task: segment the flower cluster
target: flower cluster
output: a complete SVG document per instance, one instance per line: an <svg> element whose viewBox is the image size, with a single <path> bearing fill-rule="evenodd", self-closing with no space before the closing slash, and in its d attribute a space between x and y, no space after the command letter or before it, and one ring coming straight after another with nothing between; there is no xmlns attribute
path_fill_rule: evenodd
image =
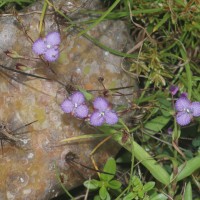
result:
<svg viewBox="0 0 200 200"><path fill-rule="evenodd" d="M199 117L200 115L200 102L192 102L186 97L188 96L183 95L176 101L175 106L175 108L177 112L176 116L176 120L179 125L183 126L187 125L192 121L193 117Z"/></svg>
<svg viewBox="0 0 200 200"><path fill-rule="evenodd" d="M115 111L111 110L109 106L109 103L104 98L100 97L96 98L93 103L94 111L92 114L89 114L89 110L87 106L85 104L85 100L84 95L80 92L75 92L69 97L65 100L64 101L61 105L62 110L66 113L70 113L74 116L78 118L84 119L85 118L89 118L90 124L94 126L100 126L104 124L105 123L112 125L117 123L118 121L118 117Z"/></svg>
<svg viewBox="0 0 200 200"><path fill-rule="evenodd" d="M37 39L33 44L32 49L37 55L43 55L46 60L50 62L53 62L57 60L59 56L59 46L61 41L60 34L57 32L51 32L46 35L46 37Z"/></svg>

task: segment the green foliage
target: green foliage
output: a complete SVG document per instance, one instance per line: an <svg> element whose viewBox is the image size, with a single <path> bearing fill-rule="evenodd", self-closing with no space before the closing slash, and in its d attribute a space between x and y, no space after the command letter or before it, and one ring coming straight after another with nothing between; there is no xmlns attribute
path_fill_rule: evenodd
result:
<svg viewBox="0 0 200 200"><path fill-rule="evenodd" d="M105 200L109 200L111 199L110 195L109 190L117 190L115 191L119 192L121 187L121 182L120 182L117 180L113 180L114 177L116 172L116 163L114 159L113 158L109 158L111 159L108 159L104 167L103 171L106 172L106 173L100 173L100 177L99 175L100 180L94 180L96 179L89 180L84 182L84 186L88 188L90 190L99 190L99 195L94 198L96 199ZM111 173L109 174L105 174L107 173Z"/></svg>
<svg viewBox="0 0 200 200"><path fill-rule="evenodd" d="M1 9L6 6L16 6L16 5L20 7L18 8L24 8L24 7L29 5L34 2L36 1L34 0L0 0L0 9Z"/></svg>
<svg viewBox="0 0 200 200"><path fill-rule="evenodd" d="M144 185L143 185L141 181L137 176L133 176L130 181L130 184L131 188L128 193L124 196L123 200L132 200L134 199L141 200L139 199L148 200L151 198L147 195L148 192L154 188L155 184L155 182L149 182Z"/></svg>
<svg viewBox="0 0 200 200"><path fill-rule="evenodd" d="M192 140L192 145L195 147L200 147L200 136Z"/></svg>
<svg viewBox="0 0 200 200"><path fill-rule="evenodd" d="M184 199L190 200L194 199L192 197L192 189L190 181L189 183L187 183L184 195Z"/></svg>
<svg viewBox="0 0 200 200"><path fill-rule="evenodd" d="M180 172L177 177L177 181L179 181L191 175L192 175L192 173L198 169L200 169L200 155L197 156L187 161L179 166L178 171Z"/></svg>
<svg viewBox="0 0 200 200"><path fill-rule="evenodd" d="M169 175L163 167L157 163L155 159L151 156L138 144L134 141L131 141L131 143L126 143L128 144L123 145L128 151L132 152L132 147L134 150L134 155L136 158L138 160L147 168L154 178L155 178L160 182L166 185L170 184L169 183ZM119 138L115 138L116 140L116 141L120 142Z"/></svg>
<svg viewBox="0 0 200 200"><path fill-rule="evenodd" d="M184 1L171 1L169 2L164 0L148 1L134 1L134 3L130 0L124 0L120 2L120 8L108 13L108 12L95 11L95 13L104 16L104 20L109 19L116 20L121 19L125 20L129 25L130 29L133 29L135 34L143 34L147 36L136 37L136 44L133 51L140 49L139 53L137 55L137 59L131 59L131 63L130 72L138 76L145 76L152 83L156 86L166 86L170 81L174 79L174 72L183 71L182 66L185 62L188 83L189 97L192 87L191 70L192 64L194 68L198 70L198 67L195 62L188 62L189 59L186 50L190 50L191 59L194 61L199 58L198 53L195 53L197 46L199 46L199 32L200 28L199 24L200 18L199 11L200 9L198 3L195 1L188 3ZM94 10L90 12L94 14ZM183 81L177 80L181 83ZM130 55L126 57L131 57Z"/></svg>

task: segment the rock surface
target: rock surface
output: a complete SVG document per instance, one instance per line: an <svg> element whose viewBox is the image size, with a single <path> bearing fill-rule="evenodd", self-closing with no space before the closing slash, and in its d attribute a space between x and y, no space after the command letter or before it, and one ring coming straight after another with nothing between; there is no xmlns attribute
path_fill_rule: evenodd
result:
<svg viewBox="0 0 200 200"><path fill-rule="evenodd" d="M120 66L122 58L113 55L108 52L101 49L83 37L77 37L77 30L73 29L69 29L69 24L67 24L63 18L57 17L51 8L46 12L51 13L45 16L44 30L44 34L53 31L60 31L62 40L60 57L58 61L49 65L40 58L33 59L37 57L32 51L32 42L30 38L34 41L39 37L39 28L40 13L34 12L33 11L42 11L42 2L35 3L27 12L32 13L19 15L17 20L16 16L0 16L0 65L10 68L16 69L16 64L20 63L31 68L27 73L29 73L49 78L51 80L45 80L27 76L1 68L0 69L0 106L0 119L2 124L0 127L0 137L3 143L3 153L0 153L0 199L19 200L50 199L60 194L62 190L56 178L55 164L64 177L64 183L68 190L81 184L86 178L95 173L79 167L80 173L68 164L65 163L65 156L68 152L72 152L76 154L81 162L92 167L92 163L89 156L93 148L103 139L95 140L81 140L71 144L61 145L60 141L66 138L87 134L99 133L96 129L83 124L81 120L74 119L72 116L64 114L60 107L60 103L67 97L71 87L80 87L89 90L103 90L103 86L97 79L103 76L105 88L110 88L126 86L135 82L123 72ZM111 48L122 51L126 48L127 44L128 32L123 22L119 21L117 22L107 21L102 23L88 33ZM79 11L84 8L94 8L94 6L99 6L99 2L92 0L89 4L84 1L56 1L55 7L59 8L62 7L68 15L77 19ZM95 154L95 160L100 167L106 160L109 156L113 156L118 152L119 147L115 142L110 140L103 145ZM9 142L3 139L4 131L12 132L18 128L36 120L37 121L18 130L12 133L16 141ZM114 104L126 104L127 100L124 96L118 97L110 96L109 99ZM7 56L3 51L14 51L23 56L27 59L14 59ZM102 92L96 92L93 96L102 95ZM132 88L128 92L132 92Z"/></svg>

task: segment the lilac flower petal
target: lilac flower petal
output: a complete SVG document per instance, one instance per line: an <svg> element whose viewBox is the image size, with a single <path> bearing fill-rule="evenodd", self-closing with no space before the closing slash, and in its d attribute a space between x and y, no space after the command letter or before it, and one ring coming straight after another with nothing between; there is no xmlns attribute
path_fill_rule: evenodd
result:
<svg viewBox="0 0 200 200"><path fill-rule="evenodd" d="M75 109L75 111L74 116L80 118L86 118L88 115L88 111L89 113L88 107L85 105L81 105L79 106Z"/></svg>
<svg viewBox="0 0 200 200"><path fill-rule="evenodd" d="M101 115L101 112L94 112L90 117L90 124L94 126L101 126L105 121L104 117Z"/></svg>
<svg viewBox="0 0 200 200"><path fill-rule="evenodd" d="M107 100L103 99L105 98L99 97L95 99L93 103L94 108L99 110L100 111L106 111L104 110L108 109L108 104Z"/></svg>
<svg viewBox="0 0 200 200"><path fill-rule="evenodd" d="M74 104L78 104L76 106L83 104L85 102L85 98L83 94L82 93L78 91L78 92L73 93L70 97L70 98L73 103Z"/></svg>
<svg viewBox="0 0 200 200"><path fill-rule="evenodd" d="M74 106L72 102L70 100L66 99L61 105L61 109L66 113L71 113L73 110Z"/></svg>
<svg viewBox="0 0 200 200"><path fill-rule="evenodd" d="M175 104L175 109L178 111L184 111L182 110L186 109L190 107L190 101L186 98L182 97L178 99Z"/></svg>
<svg viewBox="0 0 200 200"><path fill-rule="evenodd" d="M200 115L200 102L192 102L190 106L190 110L191 109L193 113L191 114L195 117L199 117Z"/></svg>
<svg viewBox="0 0 200 200"><path fill-rule="evenodd" d="M176 120L179 125L183 126L187 125L191 122L192 118L192 115L184 112L178 112L176 116Z"/></svg>
<svg viewBox="0 0 200 200"><path fill-rule="evenodd" d="M33 44L32 48L33 52L37 54L37 55L41 55L45 53L46 49L46 46L44 41L40 38L36 40Z"/></svg>
<svg viewBox="0 0 200 200"><path fill-rule="evenodd" d="M117 114L113 111L110 110L105 112L105 117L104 115L107 124L108 124L112 125L117 123L118 122L118 118Z"/></svg>
<svg viewBox="0 0 200 200"><path fill-rule="evenodd" d="M51 48L52 49L48 49L45 53L44 56L47 61L52 62L56 61L58 59L59 55L59 51L57 49Z"/></svg>
<svg viewBox="0 0 200 200"><path fill-rule="evenodd" d="M171 85L173 86L170 86L169 91L170 89L171 94L174 95L178 92L179 88L179 87L175 85Z"/></svg>
<svg viewBox="0 0 200 200"><path fill-rule="evenodd" d="M52 32L48 34L47 33L46 40L47 45L56 46L54 45L59 45L61 41L60 34L57 32Z"/></svg>

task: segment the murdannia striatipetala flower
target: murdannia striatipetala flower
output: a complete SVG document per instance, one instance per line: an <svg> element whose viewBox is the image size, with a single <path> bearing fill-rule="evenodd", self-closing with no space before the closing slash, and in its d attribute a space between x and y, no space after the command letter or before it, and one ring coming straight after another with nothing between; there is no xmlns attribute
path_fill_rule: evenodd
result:
<svg viewBox="0 0 200 200"><path fill-rule="evenodd" d="M95 110L94 113L91 114L90 119L90 124L94 126L100 126L105 123L112 125L117 123L118 121L118 117L116 113L112 110L109 107L108 103L104 98L100 97L99 97L94 100L93 105Z"/></svg>
<svg viewBox="0 0 200 200"><path fill-rule="evenodd" d="M44 57L47 61L52 62L56 61L58 59L59 55L59 46L61 41L60 36L61 35L57 32L52 32L48 34L47 35L46 37L42 39L42 38L37 39L33 44L32 49L37 55L44 55Z"/></svg>
<svg viewBox="0 0 200 200"><path fill-rule="evenodd" d="M62 110L66 113L70 113L76 117L79 118L86 118L88 115L88 111L89 113L88 107L83 103L85 103L85 99L84 95L80 92L76 92L72 94L69 98L64 101L61 105Z"/></svg>
<svg viewBox="0 0 200 200"><path fill-rule="evenodd" d="M175 104L175 108L177 112L176 116L176 120L179 125L183 126L187 125L192 121L193 117L197 117L200 116L200 102L190 102L190 100L186 97L183 96L178 99Z"/></svg>

